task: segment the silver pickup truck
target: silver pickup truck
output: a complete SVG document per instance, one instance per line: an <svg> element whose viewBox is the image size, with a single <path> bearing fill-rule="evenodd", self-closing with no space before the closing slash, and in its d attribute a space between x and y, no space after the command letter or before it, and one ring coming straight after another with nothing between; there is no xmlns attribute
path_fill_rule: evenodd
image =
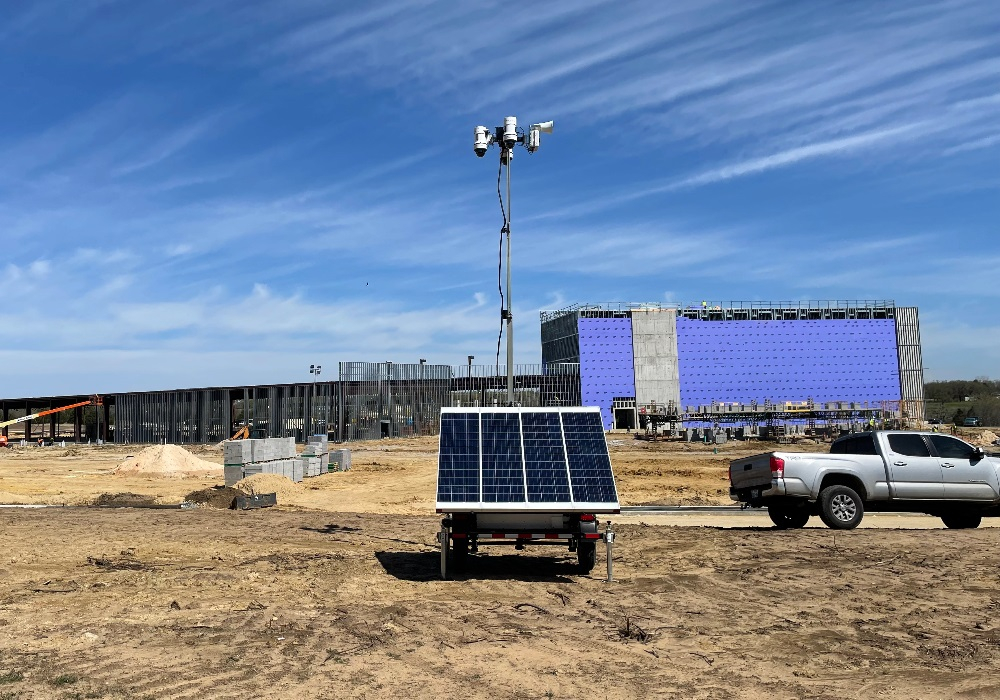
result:
<svg viewBox="0 0 1000 700"><path fill-rule="evenodd" d="M955 437L930 432L874 431L844 436L833 442L829 453L772 452L732 461L730 465L730 498L751 507L767 507L770 518L778 528L802 528L812 515L819 515L828 528L853 529L861 522L865 511L920 512L940 517L948 528L976 528L984 516L1000 516L1000 459Z"/></svg>

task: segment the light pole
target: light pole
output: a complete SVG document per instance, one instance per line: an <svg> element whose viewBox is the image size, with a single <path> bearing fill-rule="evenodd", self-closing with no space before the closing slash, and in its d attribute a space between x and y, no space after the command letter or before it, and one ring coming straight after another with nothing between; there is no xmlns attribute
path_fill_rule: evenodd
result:
<svg viewBox="0 0 1000 700"><path fill-rule="evenodd" d="M388 433L387 437L391 438L394 421L393 416L392 385L392 367L393 363L390 361L386 361L387 373L388 410Z"/></svg>
<svg viewBox="0 0 1000 700"><path fill-rule="evenodd" d="M500 146L500 168L506 167L506 180L507 200L502 231L506 247L506 289L505 308L501 308L501 319L505 326L507 337L507 405L514 406L513 357L513 323L511 297L511 238L510 234L511 206L510 164L513 157L513 148L519 144L523 145L530 153L534 153L540 147L540 132L552 133L553 121L531 124L527 135L517 127L516 117L510 116L504 118L503 127L496 127L492 133L484 126L476 126L474 130L474 151L478 157L483 157L490 146L495 143ZM498 175L498 195L499 193L499 173ZM503 210L503 200L501 206Z"/></svg>
<svg viewBox="0 0 1000 700"><path fill-rule="evenodd" d="M425 412L424 407L425 392L424 391L424 367L427 361L423 358L419 358L419 363L420 373L417 394L417 414L414 427L415 434L421 435Z"/></svg>
<svg viewBox="0 0 1000 700"><path fill-rule="evenodd" d="M309 372L313 375L312 382L312 399L310 407L310 412L309 421L311 425L311 429L315 434L316 428L315 414L316 392L316 382L318 377L321 373L322 368L321 365L310 365Z"/></svg>

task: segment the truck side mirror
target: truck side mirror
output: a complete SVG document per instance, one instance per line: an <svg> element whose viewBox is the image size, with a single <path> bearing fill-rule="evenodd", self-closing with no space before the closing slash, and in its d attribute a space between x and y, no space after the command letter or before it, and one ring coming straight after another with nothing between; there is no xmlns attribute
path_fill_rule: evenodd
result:
<svg viewBox="0 0 1000 700"><path fill-rule="evenodd" d="M975 460L983 459L986 455L985 451L982 447L974 447L972 454L972 458Z"/></svg>

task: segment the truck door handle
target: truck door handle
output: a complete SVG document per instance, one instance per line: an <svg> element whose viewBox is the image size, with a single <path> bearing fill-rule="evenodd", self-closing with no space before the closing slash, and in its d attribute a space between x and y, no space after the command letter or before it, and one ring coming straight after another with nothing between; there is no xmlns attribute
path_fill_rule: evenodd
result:
<svg viewBox="0 0 1000 700"><path fill-rule="evenodd" d="M942 463L941 466L945 468L954 468L955 465L951 463Z"/></svg>
<svg viewBox="0 0 1000 700"><path fill-rule="evenodd" d="M905 462L901 461L897 461L893 463L895 467L896 466L905 466L908 464Z"/></svg>

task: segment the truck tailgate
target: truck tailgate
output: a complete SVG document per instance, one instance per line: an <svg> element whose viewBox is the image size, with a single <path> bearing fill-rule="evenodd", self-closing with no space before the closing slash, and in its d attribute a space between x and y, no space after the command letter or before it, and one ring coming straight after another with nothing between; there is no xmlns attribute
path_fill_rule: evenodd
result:
<svg viewBox="0 0 1000 700"><path fill-rule="evenodd" d="M770 466L772 453L764 453L745 458L731 461L729 472L731 487L735 490L740 490L765 486L770 486L772 479Z"/></svg>

